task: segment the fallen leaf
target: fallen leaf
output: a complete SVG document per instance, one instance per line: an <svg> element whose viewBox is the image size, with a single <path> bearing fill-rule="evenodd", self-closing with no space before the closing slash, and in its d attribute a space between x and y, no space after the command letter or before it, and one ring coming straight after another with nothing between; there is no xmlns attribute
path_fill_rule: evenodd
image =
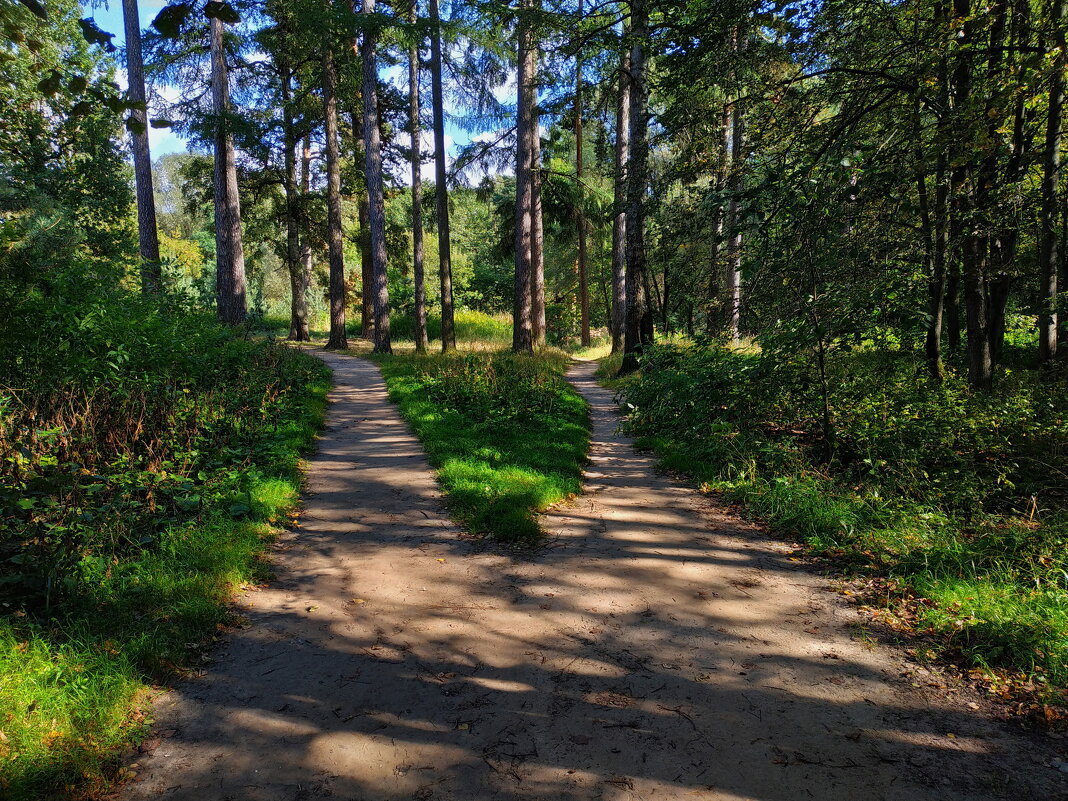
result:
<svg viewBox="0 0 1068 801"><path fill-rule="evenodd" d="M360 605L366 603L366 600L361 598L355 598L351 599L352 604Z"/></svg>
<svg viewBox="0 0 1068 801"><path fill-rule="evenodd" d="M447 559L443 558L439 558L436 560L440 563L445 563Z"/></svg>
<svg viewBox="0 0 1068 801"><path fill-rule="evenodd" d="M308 607L307 607L306 611L308 612L312 612L316 611L319 607L319 605L312 605Z"/></svg>

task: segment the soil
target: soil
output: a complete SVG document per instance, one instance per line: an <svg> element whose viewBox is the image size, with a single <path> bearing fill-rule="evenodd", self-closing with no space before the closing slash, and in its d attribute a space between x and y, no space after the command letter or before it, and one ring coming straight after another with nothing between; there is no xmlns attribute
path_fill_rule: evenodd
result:
<svg viewBox="0 0 1068 801"><path fill-rule="evenodd" d="M964 692L947 693L897 650L857 635L858 615L793 550L699 493L663 474L620 433L611 393L595 384L593 363L577 363L569 377L591 404L593 439L584 494L543 516L549 540L537 548L510 548L466 536L450 522L422 448L389 402L378 368L364 360L322 352L335 374L328 424L311 463L302 524L280 539L274 555L278 580L239 601L249 625L227 635L203 677L183 683L156 702L157 736L130 767L138 777L119 794L124 801L161 798L188 801L292 801L324 797L365 801L404 799L591 801L755 800L1068 799L1068 741L997 721Z"/></svg>

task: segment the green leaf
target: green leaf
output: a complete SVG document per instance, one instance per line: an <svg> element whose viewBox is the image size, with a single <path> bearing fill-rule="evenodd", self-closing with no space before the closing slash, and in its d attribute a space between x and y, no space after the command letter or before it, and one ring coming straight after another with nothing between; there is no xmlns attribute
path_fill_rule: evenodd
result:
<svg viewBox="0 0 1068 801"><path fill-rule="evenodd" d="M162 9L152 22L152 26L163 36L167 38L176 38L180 35L182 27L193 10L193 6L189 3L174 3Z"/></svg>
<svg viewBox="0 0 1068 801"><path fill-rule="evenodd" d="M224 23L231 24L237 24L240 20L240 15L229 3L213 1L208 2L204 11L205 16L209 18L216 18Z"/></svg>
<svg viewBox="0 0 1068 801"><path fill-rule="evenodd" d="M88 87L88 79L79 75L71 79L68 83L68 87L71 92L75 94L79 94L85 91Z"/></svg>

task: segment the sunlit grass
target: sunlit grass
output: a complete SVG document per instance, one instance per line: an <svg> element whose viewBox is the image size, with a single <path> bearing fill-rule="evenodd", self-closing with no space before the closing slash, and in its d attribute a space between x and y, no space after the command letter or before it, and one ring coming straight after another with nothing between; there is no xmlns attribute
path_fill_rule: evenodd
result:
<svg viewBox="0 0 1068 801"><path fill-rule="evenodd" d="M325 416L328 371L313 363L314 378L288 418L280 420L270 442L255 459L241 495L223 500L220 508L206 508L199 520L165 528L154 545L131 558L87 561L63 608L47 621L12 615L0 619L0 794L11 801L27 801L73 794L89 796L105 792L113 780L119 754L142 736L151 722L147 714L150 684L185 672L191 660L190 645L204 642L231 619L228 603L236 587L266 578L265 549L280 522L299 499L300 457L312 444Z"/></svg>
<svg viewBox="0 0 1068 801"><path fill-rule="evenodd" d="M452 516L474 534L485 534L507 540L527 540L538 537L537 513L581 490L582 468L590 440L587 404L562 377L569 359L558 351L548 350L536 356L519 356L504 352L475 352L429 356L399 355L378 358L391 395L421 441L435 467Z"/></svg>

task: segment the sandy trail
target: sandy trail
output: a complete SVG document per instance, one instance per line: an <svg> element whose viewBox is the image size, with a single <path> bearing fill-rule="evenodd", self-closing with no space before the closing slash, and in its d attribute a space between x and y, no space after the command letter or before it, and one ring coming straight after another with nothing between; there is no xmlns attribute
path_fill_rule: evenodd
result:
<svg viewBox="0 0 1068 801"><path fill-rule="evenodd" d="M174 734L140 758L122 798L200 801L335 798L368 801L400 799L725 800L1068 798L1068 776L1047 766L1055 740L1040 744L969 711L962 702L909 686L892 651L850 639L854 613L822 588L822 581L788 558L787 548L710 506L706 499L663 476L619 434L610 394L594 383L592 363L575 366L571 378L591 402L594 428L586 494L545 517L552 541L539 550L511 550L463 537L447 519L423 451L390 404L377 369L366 361L323 353L336 375L328 426L310 468L304 525L278 543L276 583L246 597L250 627L231 633L205 677L184 684L159 700L157 727Z"/></svg>

